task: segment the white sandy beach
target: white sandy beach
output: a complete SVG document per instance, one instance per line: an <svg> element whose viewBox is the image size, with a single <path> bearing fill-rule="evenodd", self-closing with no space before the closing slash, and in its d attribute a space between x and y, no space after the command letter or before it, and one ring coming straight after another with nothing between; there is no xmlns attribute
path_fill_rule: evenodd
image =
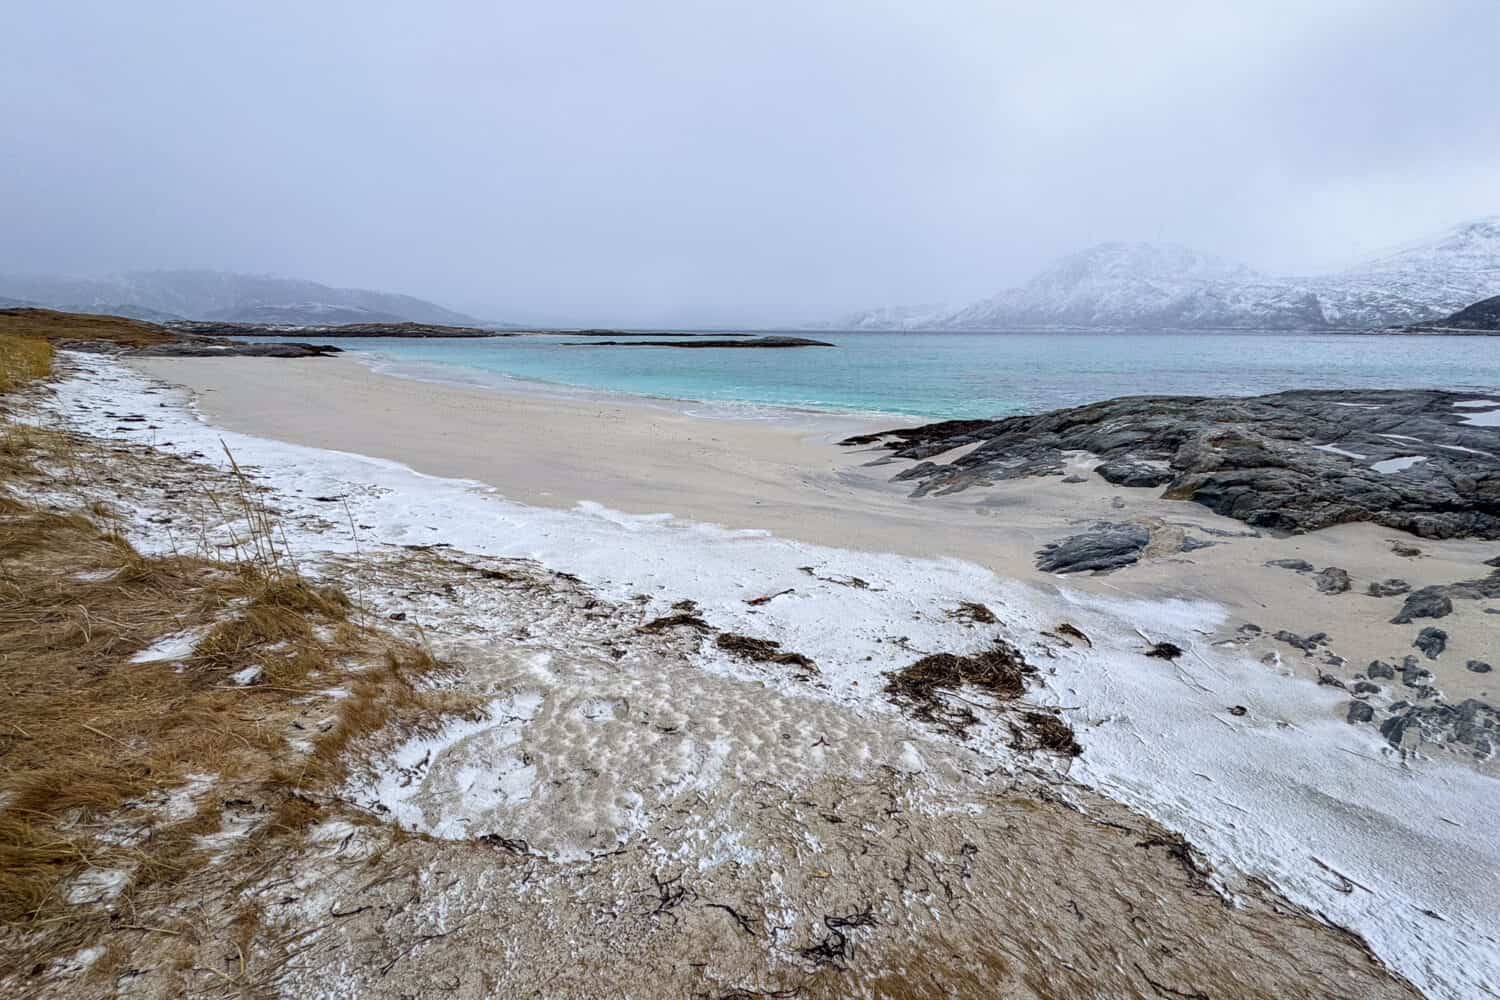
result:
<svg viewBox="0 0 1500 1000"><path fill-rule="evenodd" d="M1346 667L1331 665L1267 638L1254 647L1313 677L1318 669L1347 679L1374 659L1400 663L1417 629L1389 624L1402 599L1363 595L1367 582L1400 576L1416 587L1484 576L1483 560L1497 553L1492 542L1415 540L1423 555L1406 559L1391 552L1396 531L1369 524L1346 525L1292 538L1245 538L1246 526L1194 504L1157 499L1158 490L1120 488L1093 477L1084 484L1063 484L1057 477L1006 482L957 496L909 500L905 486L888 481L904 464L867 465L884 451L835 445L848 435L891 427L891 420L788 411L776 419L717 419L685 413L707 409L617 395L576 395L463 387L378 374L352 359L138 359L136 368L194 391L199 412L218 426L299 444L391 459L429 475L478 480L520 503L567 510L584 501L632 514L668 513L680 518L852 550L965 559L1007 577L1104 595L1213 600L1228 611L1218 638L1229 639L1246 622L1303 635L1326 631ZM1229 534L1211 548L1162 555L1108 576L1050 576L1035 569L1034 551L1092 521L1154 517L1170 528L1208 528ZM1444 624L1451 637L1447 654L1428 664L1452 698L1488 697L1495 684L1462 668L1467 659L1500 659L1500 617L1485 614L1481 602L1461 602ZM1355 583L1351 593L1319 594L1311 579L1264 563L1288 557L1346 569Z"/></svg>
<svg viewBox="0 0 1500 1000"><path fill-rule="evenodd" d="M111 362L89 358L52 404L62 422L175 454L211 456L224 444L270 488L294 529L292 548L326 553L448 545L464 558L523 558L575 577L601 598L639 606L643 621L688 598L714 627L773 640L817 662L812 684L781 668L744 667L708 646L692 655L699 668L761 688L791 715L808 699L886 726L895 709L880 692L886 673L929 651L975 648L986 630L955 624L954 609L971 600L996 609L999 632L1044 665L1029 701L1061 710L1084 747L1060 787L1103 793L1180 833L1214 865L1213 883L1233 899L1262 880L1306 911L1358 934L1389 967L1435 998L1483 996L1500 974L1500 913L1489 887L1500 860L1490 833L1500 822L1500 788L1486 766L1437 746L1396 754L1372 728L1343 722L1348 693L1288 670L1272 640L1227 641L1245 616L1273 628L1327 629L1339 651L1352 647L1401 654L1385 623L1394 601L1317 594L1307 577L1259 566L1266 558L1295 556L1344 566L1358 579L1393 575L1386 533L1358 526L1293 539L1245 538L1105 576L1060 581L1038 577L1029 553L1079 520L1132 511L1237 532L1242 526L1196 508L1098 484L1016 483L968 500L913 503L883 481L891 466L864 468L872 456L832 446L851 424L703 421L654 404L529 398L375 376L354 362L188 360L139 364L154 377L193 388L195 396L163 390ZM351 793L424 835L536 838L563 863L589 848L527 803L537 794L534 754L573 752L543 742L517 757L526 726L606 724L615 710L582 695L594 682L543 661L507 665L503 683L476 672L471 682L508 691L491 726L466 726L399 751L425 774L416 790L379 780ZM708 688L687 724L732 727L686 759L602 773L642 792L577 789L597 812L587 831L626 843L657 836L671 801L702 768L732 767L736 786L770 765L760 726L740 727ZM949 743L916 730L856 765L921 776L934 789L973 771L943 763ZM1423 543L1424 555L1398 564L1414 584L1470 576L1487 546ZM985 762L982 773L1032 774L1032 765L1012 753L999 716L959 746L959 759ZM694 819L721 839L673 848L705 871L732 859L740 821L732 810ZM1482 650L1493 629L1466 609L1445 620L1456 640ZM774 780L795 787L824 773L830 761L808 746L804 762ZM492 635L494 617L478 606L438 629ZM677 706L669 687L621 691L620 704ZM1141 655L1154 640L1170 639L1188 650L1175 664ZM581 706L584 723L545 707L556 696ZM632 756L602 733L590 754ZM1057 636L1062 621L1089 636L1083 645ZM1437 682L1448 691L1466 679L1447 668ZM149 422L117 423L111 413L149 414ZM152 544L177 545L169 529Z"/></svg>

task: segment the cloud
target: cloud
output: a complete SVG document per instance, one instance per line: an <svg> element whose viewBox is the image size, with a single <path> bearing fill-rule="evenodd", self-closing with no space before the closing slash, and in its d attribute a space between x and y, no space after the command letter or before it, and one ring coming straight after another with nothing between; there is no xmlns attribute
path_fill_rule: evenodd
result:
<svg viewBox="0 0 1500 1000"><path fill-rule="evenodd" d="M1305 270L1500 208L1500 131L1492 126L1500 75L1490 42L1500 31L1500 7L1488 3L1059 3L599 3L289 4L147 3L32 5L11 14L9 57L0 63L0 103L10 146L0 188L8 217L0 270L84 272L185 265L274 272L426 295L493 316L552 316L586 322L751 322L873 304L979 297L1027 275L1053 255L1108 238L1182 241L1274 271Z"/></svg>

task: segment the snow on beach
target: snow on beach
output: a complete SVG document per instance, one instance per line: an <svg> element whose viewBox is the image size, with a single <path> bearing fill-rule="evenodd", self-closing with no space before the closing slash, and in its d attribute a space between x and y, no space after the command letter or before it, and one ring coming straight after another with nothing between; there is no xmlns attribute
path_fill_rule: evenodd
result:
<svg viewBox="0 0 1500 1000"><path fill-rule="evenodd" d="M729 680L774 685L789 698L831 702L882 718L896 713L881 694L882 673L929 651L960 651L947 612L962 602L982 602L996 611L1010 640L1029 651L1041 633L1067 620L1093 641L1039 662L1046 682L1027 697L1062 707L1084 749L1070 776L1142 811L1183 835L1213 860L1231 891L1238 873L1259 876L1311 911L1363 935L1381 959L1433 997L1491 996L1500 977L1500 904L1492 889L1500 863L1500 782L1455 761L1393 755L1371 732L1336 719L1334 692L1204 641L1223 614L1210 602L1101 600L1065 590L1054 593L1003 579L972 563L846 551L787 541L764 531L729 531L668 516L628 516L591 503L561 512L514 504L483 484L427 477L391 462L223 432L195 418L181 393L166 393L118 362L93 357L80 373L59 383L51 405L62 420L89 433L147 443L180 455L220 456L222 442L268 486L291 515L329 515L324 497L339 497L360 533L313 533L287 518L288 541L301 558L377 545L447 544L473 554L534 559L620 601L644 594L659 613L686 597L713 626L777 642L818 662L819 685L751 670L708 648L701 665ZM528 809L538 775L515 750L553 683L582 684L543 662L514 665L535 675L536 696L493 706L486 720L461 723L426 743L407 745L363 792L403 824L442 836L462 836L497 812ZM589 823L629 836L635 802L600 798L581 819L559 822L550 845L561 858L589 849L577 832ZM717 772L696 762L657 761L662 781L713 780ZM971 745L1003 766L1011 755L999 733L980 729ZM1176 663L1142 656L1149 642L1169 639L1188 650ZM545 844L548 815L531 809L525 827ZM151 424L121 425L110 412L150 413ZM920 769L920 751L907 745L892 760ZM164 533L139 545L169 551L174 541ZM419 776L403 785L399 771L426 761ZM465 753L481 736L489 753ZM783 767L796 764L788 755L767 755Z"/></svg>

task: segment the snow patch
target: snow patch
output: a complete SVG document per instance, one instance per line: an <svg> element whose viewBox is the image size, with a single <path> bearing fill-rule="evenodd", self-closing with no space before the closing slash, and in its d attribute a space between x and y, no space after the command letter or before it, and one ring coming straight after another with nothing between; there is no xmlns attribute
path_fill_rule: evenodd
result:
<svg viewBox="0 0 1500 1000"><path fill-rule="evenodd" d="M204 634L204 630L200 628L187 630L163 636L131 657L130 662L138 664L185 660L192 656L198 642Z"/></svg>
<svg viewBox="0 0 1500 1000"><path fill-rule="evenodd" d="M1381 474L1391 474L1403 471L1427 460L1427 456L1401 456L1372 463L1372 469Z"/></svg>
<svg viewBox="0 0 1500 1000"><path fill-rule="evenodd" d="M1367 455L1354 452L1339 448L1331 444L1313 445L1314 449L1358 460L1368 459Z"/></svg>

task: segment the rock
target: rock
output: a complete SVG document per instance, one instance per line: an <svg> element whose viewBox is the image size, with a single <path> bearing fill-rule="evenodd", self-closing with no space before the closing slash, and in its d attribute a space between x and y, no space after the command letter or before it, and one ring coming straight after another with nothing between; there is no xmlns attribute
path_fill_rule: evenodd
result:
<svg viewBox="0 0 1500 1000"><path fill-rule="evenodd" d="M1380 733L1392 747L1399 748L1403 740L1406 731L1412 721L1409 715L1389 717L1380 727Z"/></svg>
<svg viewBox="0 0 1500 1000"><path fill-rule="evenodd" d="M249 343L229 341L184 340L177 342L156 344L132 348L122 352L128 356L147 357L216 357L241 356L283 358L296 358L319 357L341 353L341 349L335 346L304 343Z"/></svg>
<svg viewBox="0 0 1500 1000"><path fill-rule="evenodd" d="M1287 558L1268 561L1264 564L1268 567L1288 569L1299 573L1310 572L1314 570L1314 565L1306 560Z"/></svg>
<svg viewBox="0 0 1500 1000"><path fill-rule="evenodd" d="M1067 484L1080 484L1088 481L1086 477L1075 474L1069 474L1071 475L1064 476L1061 481Z"/></svg>
<svg viewBox="0 0 1500 1000"><path fill-rule="evenodd" d="M1481 674L1490 672L1492 668L1490 664L1484 661L1476 660L1468 660L1466 664L1466 669L1471 672Z"/></svg>
<svg viewBox="0 0 1500 1000"><path fill-rule="evenodd" d="M1403 661L1401 676L1403 685L1410 688L1418 688L1433 679L1432 672L1420 666L1419 662L1414 656L1406 656Z"/></svg>
<svg viewBox="0 0 1500 1000"><path fill-rule="evenodd" d="M1175 478L1173 472L1169 469L1130 459L1117 459L1100 464L1095 470L1102 478L1114 485L1130 487L1154 487L1164 485Z"/></svg>
<svg viewBox="0 0 1500 1000"><path fill-rule="evenodd" d="M1428 538L1474 537L1500 539L1500 427L1471 423L1456 405L1474 395L1436 390L1300 390L1246 398L1166 396L1120 398L1046 413L984 421L952 421L861 436L849 444L879 442L898 457L919 462L969 443L978 446L945 463L936 463L912 479L940 482L946 490L970 488L1016 476L1019 467L1059 467L1065 453L1084 452L1098 456L1114 475L1132 480L1141 467L1171 473L1163 496L1194 502L1256 528L1288 533L1365 520ZM1384 461L1413 454L1409 439L1421 441L1422 462L1393 470ZM1416 555L1416 548L1397 542L1399 553Z"/></svg>
<svg viewBox="0 0 1500 1000"><path fill-rule="evenodd" d="M1483 565L1500 568L1500 555L1496 556L1484 561Z"/></svg>
<svg viewBox="0 0 1500 1000"><path fill-rule="evenodd" d="M1367 588L1367 592L1370 596L1383 597L1396 596L1407 593L1411 590L1410 583L1398 578L1391 578L1381 581L1372 581Z"/></svg>
<svg viewBox="0 0 1500 1000"><path fill-rule="evenodd" d="M1367 676L1374 678L1390 679L1395 677L1395 670L1391 665L1378 660L1371 662L1366 671Z"/></svg>
<svg viewBox="0 0 1500 1000"><path fill-rule="evenodd" d="M1233 705L1228 710L1231 715L1237 717L1242 717L1248 714L1248 710L1246 706L1240 705Z"/></svg>
<svg viewBox="0 0 1500 1000"><path fill-rule="evenodd" d="M730 339L713 339L701 338L666 341L662 340L600 340L581 342L563 342L563 346L600 347L661 347L691 349L708 348L776 348L837 347L832 343L806 338L783 336L768 336Z"/></svg>
<svg viewBox="0 0 1500 1000"><path fill-rule="evenodd" d="M1190 552L1216 546L1219 543L1209 540L1192 537L1186 537L1183 541L1180 551L1185 552Z"/></svg>
<svg viewBox="0 0 1500 1000"><path fill-rule="evenodd" d="M1430 659L1436 659L1442 654L1446 647L1448 635L1444 630L1434 627L1427 627L1422 629L1414 641L1413 646L1421 651Z"/></svg>
<svg viewBox="0 0 1500 1000"><path fill-rule="evenodd" d="M1418 618L1440 618L1452 613L1453 605L1445 586L1437 585L1422 588L1408 595L1401 610L1390 622L1394 624L1407 624Z"/></svg>
<svg viewBox="0 0 1500 1000"><path fill-rule="evenodd" d="M1139 524L1098 522L1087 532L1071 536L1046 546L1037 553L1037 567L1045 572L1066 573L1089 571L1109 571L1133 564L1138 561L1141 552L1150 541L1150 531Z"/></svg>
<svg viewBox="0 0 1500 1000"><path fill-rule="evenodd" d="M1358 681L1353 685L1351 690L1357 694L1369 695L1381 693L1382 688L1378 685L1366 680L1367 681Z"/></svg>
<svg viewBox="0 0 1500 1000"><path fill-rule="evenodd" d="M1320 571L1315 579L1317 589L1321 592L1331 594L1345 593L1351 589L1351 583L1349 575L1344 569L1337 567L1327 567Z"/></svg>
<svg viewBox="0 0 1500 1000"><path fill-rule="evenodd" d="M1392 544L1392 552L1397 555L1408 558L1414 558L1419 556L1423 553L1420 548L1403 543L1395 540Z"/></svg>
<svg viewBox="0 0 1500 1000"><path fill-rule="evenodd" d="M1353 699L1349 704L1346 719L1350 724L1370 722L1374 717L1374 710L1370 704L1360 699Z"/></svg>
<svg viewBox="0 0 1500 1000"><path fill-rule="evenodd" d="M1500 714L1490 705L1475 699L1467 699L1455 707L1440 701L1433 704L1409 706L1404 704L1391 706L1392 712L1401 711L1400 715L1393 714L1381 727L1382 734L1394 747L1400 747L1407 734L1414 731L1427 741L1465 746L1477 757L1484 758L1492 755L1495 741L1500 732Z"/></svg>
<svg viewBox="0 0 1500 1000"><path fill-rule="evenodd" d="M1318 632L1304 637L1286 630L1280 630L1273 634L1274 638L1302 651L1308 656L1320 646L1326 644L1328 638L1326 633Z"/></svg>

